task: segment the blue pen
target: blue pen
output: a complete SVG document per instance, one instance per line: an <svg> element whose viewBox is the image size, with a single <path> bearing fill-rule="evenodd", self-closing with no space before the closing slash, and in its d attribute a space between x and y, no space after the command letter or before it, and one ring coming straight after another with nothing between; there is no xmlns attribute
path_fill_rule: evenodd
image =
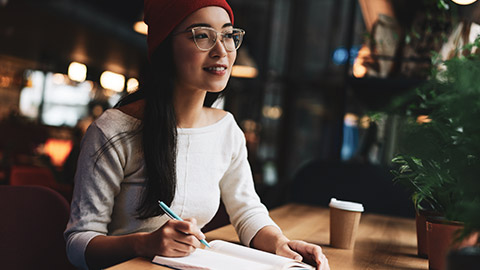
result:
<svg viewBox="0 0 480 270"><path fill-rule="evenodd" d="M167 215L168 216L172 219L179 220L179 221L183 221L183 219L181 218L172 211L164 202L160 201L158 201L161 208ZM203 238L200 242L205 245L205 246L210 248L210 246Z"/></svg>

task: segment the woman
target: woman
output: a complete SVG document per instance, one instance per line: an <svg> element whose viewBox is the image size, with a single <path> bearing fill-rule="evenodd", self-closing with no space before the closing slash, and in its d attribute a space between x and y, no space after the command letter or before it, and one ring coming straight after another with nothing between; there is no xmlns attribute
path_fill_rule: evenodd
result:
<svg viewBox="0 0 480 270"><path fill-rule="evenodd" d="M148 84L136 93L127 97L118 108L108 110L90 126L83 140L75 181L75 188L70 220L65 233L68 255L73 264L81 268L103 268L139 256L151 258L155 255L178 257L188 255L200 246L199 239L206 238L199 229L209 222L216 212L221 198L242 242L246 245L298 260L304 258L318 264L318 269L328 269L328 263L319 246L287 239L270 217L255 192L246 154L245 139L232 115L224 111L203 106L207 93L218 93L225 88L244 32L233 27L233 13L225 0L175 0L145 0L145 19L149 26L148 43L152 74ZM158 206L159 199L163 201L186 221L171 220L163 214Z"/></svg>

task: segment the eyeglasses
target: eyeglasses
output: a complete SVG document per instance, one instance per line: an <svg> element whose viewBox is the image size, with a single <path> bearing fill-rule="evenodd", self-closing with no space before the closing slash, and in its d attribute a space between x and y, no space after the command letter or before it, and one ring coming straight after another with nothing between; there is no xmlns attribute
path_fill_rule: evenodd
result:
<svg viewBox="0 0 480 270"><path fill-rule="evenodd" d="M238 28L234 28L221 32L221 33L210 27L202 27L194 27L188 30L174 34L175 35L191 32L195 44L199 50L204 51L208 51L212 49L215 45L219 34L221 35L221 40L226 50L230 52L238 49L242 43L245 32L244 30Z"/></svg>

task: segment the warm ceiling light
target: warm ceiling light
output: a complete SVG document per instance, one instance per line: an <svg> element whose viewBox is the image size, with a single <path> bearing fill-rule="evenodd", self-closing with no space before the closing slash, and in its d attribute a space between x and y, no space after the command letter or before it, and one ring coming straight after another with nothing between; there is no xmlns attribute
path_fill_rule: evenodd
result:
<svg viewBox="0 0 480 270"><path fill-rule="evenodd" d="M109 71L105 71L101 74L100 79L100 83L103 88L115 91L116 92L122 92L124 88L125 82L125 78L123 75Z"/></svg>
<svg viewBox="0 0 480 270"><path fill-rule="evenodd" d="M455 3L461 5L468 5L473 3L477 1L475 0L451 0Z"/></svg>
<svg viewBox="0 0 480 270"><path fill-rule="evenodd" d="M249 78L254 78L258 75L258 71L257 68L249 66L239 65L235 65L232 67L232 71L231 75L234 77Z"/></svg>
<svg viewBox="0 0 480 270"><path fill-rule="evenodd" d="M137 79L135 78L130 78L129 80L128 78L127 85L127 92L131 93L132 92L136 91L138 89L139 83Z"/></svg>
<svg viewBox="0 0 480 270"><path fill-rule="evenodd" d="M81 82L85 81L87 73L87 66L83 64L76 62L71 62L68 68L68 76L72 81Z"/></svg>
<svg viewBox="0 0 480 270"><path fill-rule="evenodd" d="M135 31L141 34L146 35L147 35L148 31L148 26L143 21L139 21L135 23L133 27Z"/></svg>

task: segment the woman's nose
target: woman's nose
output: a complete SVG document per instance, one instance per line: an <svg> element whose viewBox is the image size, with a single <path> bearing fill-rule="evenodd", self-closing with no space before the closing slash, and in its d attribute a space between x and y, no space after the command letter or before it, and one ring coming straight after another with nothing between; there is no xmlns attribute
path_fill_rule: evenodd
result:
<svg viewBox="0 0 480 270"><path fill-rule="evenodd" d="M217 38L214 47L211 49L210 54L211 57L215 57L216 56L221 57L225 57L227 54L228 53L226 49L225 45L221 36L217 36Z"/></svg>

